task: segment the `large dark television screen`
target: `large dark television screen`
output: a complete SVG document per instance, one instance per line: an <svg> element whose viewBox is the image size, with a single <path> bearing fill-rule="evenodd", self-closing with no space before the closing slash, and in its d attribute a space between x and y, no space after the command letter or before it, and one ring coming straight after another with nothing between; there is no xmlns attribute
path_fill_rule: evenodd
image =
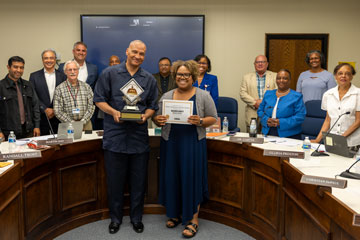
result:
<svg viewBox="0 0 360 240"><path fill-rule="evenodd" d="M108 66L108 60L111 55L119 55L121 62L125 61L126 57L125 51L131 41L138 39L143 41L147 47L146 57L142 67L152 73L158 72L158 60L162 57L169 57L172 61L193 59L198 54L202 54L204 49L204 15L193 16L186 15L170 16L150 16L144 15L140 16L126 15L81 15L81 27L82 41L86 43L88 47L88 53L87 60L97 65L100 72Z"/></svg>

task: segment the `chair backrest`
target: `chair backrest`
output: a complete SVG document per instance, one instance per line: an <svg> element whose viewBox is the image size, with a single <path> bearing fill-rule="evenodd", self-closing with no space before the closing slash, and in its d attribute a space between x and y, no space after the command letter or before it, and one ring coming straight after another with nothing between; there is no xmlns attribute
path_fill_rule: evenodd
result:
<svg viewBox="0 0 360 240"><path fill-rule="evenodd" d="M322 110L321 107L321 100L310 100L312 101L308 101L305 103L306 111L306 116L304 121L302 125L302 139L306 138L304 137L308 135L310 139L315 139L318 134L321 128L326 116L326 111Z"/></svg>
<svg viewBox="0 0 360 240"><path fill-rule="evenodd" d="M222 122L225 116L228 118L229 124L229 131L238 131L239 133L240 129L237 125L238 117L238 103L236 99L228 97L219 97L218 100L217 111L218 115L221 119L221 125L222 127Z"/></svg>

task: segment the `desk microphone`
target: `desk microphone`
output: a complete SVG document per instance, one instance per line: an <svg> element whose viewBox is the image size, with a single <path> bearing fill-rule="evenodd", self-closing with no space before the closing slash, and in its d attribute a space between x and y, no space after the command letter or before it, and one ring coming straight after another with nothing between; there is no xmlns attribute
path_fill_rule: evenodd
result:
<svg viewBox="0 0 360 240"><path fill-rule="evenodd" d="M52 126L48 117L43 106L40 106L40 108L44 113L45 115L50 129L48 130L50 130L50 134L53 135L54 139L56 139Z"/></svg>
<svg viewBox="0 0 360 240"><path fill-rule="evenodd" d="M336 124L340 118L344 115L346 115L350 114L350 111L346 112L340 115L339 116L335 122L331 127L325 134L323 137L324 139L327 136ZM317 149L310 155L315 157L320 156L329 156L329 155L323 152L319 152L318 150L321 144L319 143L318 147L317 148Z"/></svg>
<svg viewBox="0 0 360 240"><path fill-rule="evenodd" d="M360 180L360 174L356 173L354 173L350 172L350 169L356 164L360 161L360 158L356 160L355 163L354 163L345 171L340 174L341 177L347 178L356 179Z"/></svg>

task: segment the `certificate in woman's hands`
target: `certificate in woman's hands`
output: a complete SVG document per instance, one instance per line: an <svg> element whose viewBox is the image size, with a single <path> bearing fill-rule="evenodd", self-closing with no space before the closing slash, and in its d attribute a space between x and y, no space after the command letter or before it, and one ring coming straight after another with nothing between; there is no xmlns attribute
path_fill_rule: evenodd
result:
<svg viewBox="0 0 360 240"><path fill-rule="evenodd" d="M188 123L188 119L192 114L193 116L193 101L175 100L170 100L164 99L163 102L162 108L163 110L162 115L166 116L167 120L167 123L184 124L190 124Z"/></svg>

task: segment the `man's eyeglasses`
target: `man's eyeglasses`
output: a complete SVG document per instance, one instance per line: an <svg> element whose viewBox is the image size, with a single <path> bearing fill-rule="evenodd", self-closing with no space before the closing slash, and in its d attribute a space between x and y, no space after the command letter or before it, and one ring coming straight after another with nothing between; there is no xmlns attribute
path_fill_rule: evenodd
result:
<svg viewBox="0 0 360 240"><path fill-rule="evenodd" d="M191 74L189 73L178 73L177 72L176 77L180 78L184 77L186 79L190 78Z"/></svg>
<svg viewBox="0 0 360 240"><path fill-rule="evenodd" d="M255 64L263 64L267 63L267 61L255 61Z"/></svg>

